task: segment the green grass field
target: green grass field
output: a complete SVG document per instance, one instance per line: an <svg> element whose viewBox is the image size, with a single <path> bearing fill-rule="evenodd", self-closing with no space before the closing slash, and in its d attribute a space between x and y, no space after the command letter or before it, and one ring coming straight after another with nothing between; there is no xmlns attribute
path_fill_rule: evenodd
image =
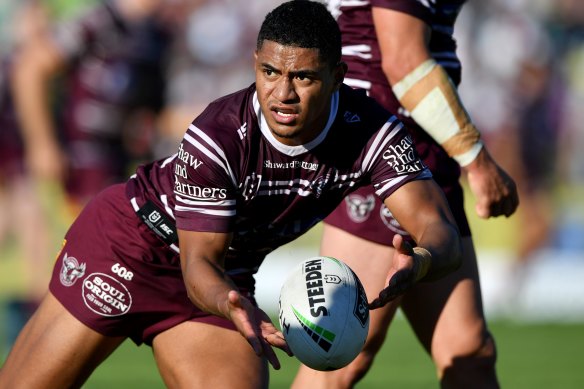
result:
<svg viewBox="0 0 584 389"><path fill-rule="evenodd" d="M584 323L570 324L548 324L520 323L509 321L490 322L490 327L496 338L499 352L498 370L502 387L512 389L537 389L541 388L576 389L584 388ZM369 374L357 387L362 389L389 388L439 388L432 364L421 348L404 320L399 316L393 324L388 339ZM128 340L93 373L84 389L157 389L165 387L159 376L149 346L137 347ZM517 232L515 220L511 218L486 221L470 219L478 247L512 247ZM22 294L21 275L19 271L18 255L13 247L4 248L0 256L0 308L2 308L8 296ZM289 388L298 365L296 360L279 353L283 368L278 371L272 371L270 389ZM6 318L4 310L0 309L0 365L3 361ZM300 238L298 244L310 245L318 243L318 228L316 233Z"/></svg>
<svg viewBox="0 0 584 389"><path fill-rule="evenodd" d="M498 369L502 388L522 389L547 388L576 389L584 388L584 324L523 324L508 322L493 322L490 327L498 342L499 354ZM391 328L389 339L384 346L371 371L357 387L363 389L390 388L438 388L433 366L417 342L404 319L398 318ZM165 387L159 376L149 347L145 346L137 347L128 340L107 360L96 370L84 387L86 389L160 389ZM272 370L270 388L277 389L289 388L298 365L298 361L279 352L280 360L283 366L279 371ZM2 316L0 323L5 323Z"/></svg>

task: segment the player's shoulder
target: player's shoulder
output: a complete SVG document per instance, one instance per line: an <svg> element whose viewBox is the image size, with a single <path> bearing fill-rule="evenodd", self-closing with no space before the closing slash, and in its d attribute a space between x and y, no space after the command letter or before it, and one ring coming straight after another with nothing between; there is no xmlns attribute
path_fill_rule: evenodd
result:
<svg viewBox="0 0 584 389"><path fill-rule="evenodd" d="M255 83L247 88L238 91L224 96L213 101L205 108L201 114L194 119L191 126L196 128L207 136L220 142L225 143L239 143L247 138L249 131L257 126L257 114L256 110L260 107L254 104L255 98Z"/></svg>
<svg viewBox="0 0 584 389"><path fill-rule="evenodd" d="M342 116L344 122L349 124L368 127L382 124L386 122L393 114L380 105L374 98L370 97L364 89L355 89L343 84L339 91L339 98L338 115Z"/></svg>

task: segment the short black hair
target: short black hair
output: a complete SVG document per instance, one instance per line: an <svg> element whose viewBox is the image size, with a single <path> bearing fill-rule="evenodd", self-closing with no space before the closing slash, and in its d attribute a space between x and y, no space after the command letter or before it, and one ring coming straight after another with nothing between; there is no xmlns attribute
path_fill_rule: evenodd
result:
<svg viewBox="0 0 584 389"><path fill-rule="evenodd" d="M265 40L273 41L279 44L303 48L318 49L321 60L333 66L341 61L341 34L338 24L325 5L317 1L301 0L291 0L280 5L267 14L262 24L258 35L256 49L260 50Z"/></svg>

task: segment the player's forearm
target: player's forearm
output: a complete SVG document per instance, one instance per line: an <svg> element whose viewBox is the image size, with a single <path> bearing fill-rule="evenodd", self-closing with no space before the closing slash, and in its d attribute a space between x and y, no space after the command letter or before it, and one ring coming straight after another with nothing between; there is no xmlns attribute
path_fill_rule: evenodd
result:
<svg viewBox="0 0 584 389"><path fill-rule="evenodd" d="M455 87L443 68L432 59L427 59L398 82L393 84L392 88L401 105L410 112L412 118L462 166L468 165L477 157L483 146L480 138L480 134L472 122L462 103Z"/></svg>
<svg viewBox="0 0 584 389"><path fill-rule="evenodd" d="M24 57L19 60L13 70L12 87L16 111L19 121L25 145L29 151L33 150L36 146L41 147L49 142L56 142L56 136L50 112L48 100L48 86L50 79L48 75L34 63L32 59Z"/></svg>
<svg viewBox="0 0 584 389"><path fill-rule="evenodd" d="M229 319L228 298L228 294L230 290L237 290L237 288L225 274L221 268L205 260L189 260L189 262L183 271L183 275L187 289L189 300L199 308L210 313Z"/></svg>
<svg viewBox="0 0 584 389"><path fill-rule="evenodd" d="M424 273L417 277L421 280L428 281L441 278L459 268L462 262L462 249L460 237L457 229L454 225L444 222L436 222L428 226L421 237L418 242L418 248L414 249L414 259L417 263L418 268L425 269Z"/></svg>

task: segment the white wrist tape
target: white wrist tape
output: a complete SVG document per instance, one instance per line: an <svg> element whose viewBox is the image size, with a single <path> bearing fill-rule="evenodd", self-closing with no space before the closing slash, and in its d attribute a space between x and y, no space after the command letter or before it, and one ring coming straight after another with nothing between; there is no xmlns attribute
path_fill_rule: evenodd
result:
<svg viewBox="0 0 584 389"><path fill-rule="evenodd" d="M462 105L455 87L442 67L431 58L421 64L391 88L403 107L409 111L413 119L446 150L448 154L456 160L462 166L467 165L473 161L481 150L480 134Z"/></svg>

